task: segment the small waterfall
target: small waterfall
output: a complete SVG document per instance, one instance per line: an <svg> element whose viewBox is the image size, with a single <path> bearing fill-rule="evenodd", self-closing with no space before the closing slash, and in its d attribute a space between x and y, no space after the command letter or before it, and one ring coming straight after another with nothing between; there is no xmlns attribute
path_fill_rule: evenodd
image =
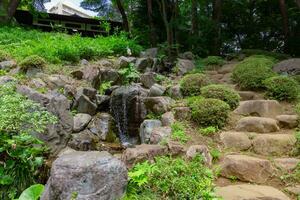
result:
<svg viewBox="0 0 300 200"><path fill-rule="evenodd" d="M112 94L110 105L111 109L111 113L116 121L119 133L119 137L121 142L124 146L130 146L138 143L139 139L138 134L139 125L141 124L144 119L146 115L146 111L142 102L142 98L140 97L146 96L146 92L138 85L132 85L130 86L123 86L115 90Z"/></svg>

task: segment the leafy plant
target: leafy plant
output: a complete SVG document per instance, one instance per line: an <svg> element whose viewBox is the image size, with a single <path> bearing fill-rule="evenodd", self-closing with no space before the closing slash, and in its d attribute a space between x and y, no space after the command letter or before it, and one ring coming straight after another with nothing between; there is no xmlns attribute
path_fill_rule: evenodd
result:
<svg viewBox="0 0 300 200"><path fill-rule="evenodd" d="M211 150L210 153L213 159L213 161L219 160L220 156L221 158L221 152L217 149L215 148Z"/></svg>
<svg viewBox="0 0 300 200"><path fill-rule="evenodd" d="M275 75L275 74L272 70L272 65L273 67L274 63L271 59L263 57L258 58L256 57L250 57L239 63L233 71L232 77L233 81L239 85L242 89L251 89L255 90L259 89L264 88L264 86L263 81Z"/></svg>
<svg viewBox="0 0 300 200"><path fill-rule="evenodd" d="M5 61L10 59L10 55L6 52L2 50L0 50L0 62Z"/></svg>
<svg viewBox="0 0 300 200"><path fill-rule="evenodd" d="M23 191L18 200L38 200L41 196L44 190L44 185L38 184L37 184L30 186L30 187Z"/></svg>
<svg viewBox="0 0 300 200"><path fill-rule="evenodd" d="M205 167L201 157L197 156L192 161L185 160L181 158L161 157L157 157L154 164L151 164L147 161L141 164L137 164L129 173L129 181L127 189L127 193L125 199L176 199L217 199L214 192L213 177L212 171Z"/></svg>
<svg viewBox="0 0 300 200"><path fill-rule="evenodd" d="M139 79L140 75L140 74L135 67L134 64L130 63L126 68L121 69L118 71L122 78L123 83L126 84L131 84L133 82L137 81Z"/></svg>
<svg viewBox="0 0 300 200"><path fill-rule="evenodd" d="M220 66L224 65L225 62L222 57L216 56L208 56L207 58L203 59L203 62L205 66Z"/></svg>
<svg viewBox="0 0 300 200"><path fill-rule="evenodd" d="M215 134L217 131L218 133L218 128L217 128L213 126L211 126L204 128L200 128L199 131L202 135L209 136Z"/></svg>
<svg viewBox="0 0 300 200"><path fill-rule="evenodd" d="M201 95L206 98L212 98L221 100L227 103L231 108L233 110L238 107L240 99L240 97L238 93L233 89L227 86L223 85L210 85L203 87L201 90Z"/></svg>
<svg viewBox="0 0 300 200"><path fill-rule="evenodd" d="M5 76L7 73L5 70L0 70L0 76Z"/></svg>
<svg viewBox="0 0 300 200"><path fill-rule="evenodd" d="M185 96L195 96L200 95L201 91L201 87L211 84L209 79L206 75L199 73L196 74L189 74L184 76L180 82L180 86L182 91Z"/></svg>
<svg viewBox="0 0 300 200"><path fill-rule="evenodd" d="M46 61L41 57L37 55L32 55L25 58L25 59L21 61L19 65L20 65L21 69L25 71L29 68L41 68L41 69L45 67L46 65Z"/></svg>
<svg viewBox="0 0 300 200"><path fill-rule="evenodd" d="M171 125L172 130L172 134L171 138L176 141L178 141L183 144L186 143L189 139L190 138L186 135L185 130L185 126L180 122L176 122Z"/></svg>
<svg viewBox="0 0 300 200"><path fill-rule="evenodd" d="M297 99L300 91L298 83L294 80L293 79L286 76L275 76L277 77L272 77L265 80L264 83L264 84L266 88L266 96L280 101L286 100L287 101L291 101Z"/></svg>
<svg viewBox="0 0 300 200"><path fill-rule="evenodd" d="M29 100L15 91L16 89L13 84L6 84L0 86L0 154L0 198L4 200L13 199L25 189L35 183L36 173L43 163L43 154L47 151L47 147L39 140L32 136L43 132L48 124L55 123L58 119L46 111L40 105Z"/></svg>
<svg viewBox="0 0 300 200"><path fill-rule="evenodd" d="M290 58L290 56L286 54L283 54L269 51L257 49L245 49L240 52L244 54L247 56L260 55L274 58L280 60L284 60Z"/></svg>
<svg viewBox="0 0 300 200"><path fill-rule="evenodd" d="M209 126L213 126L218 128L222 128L226 123L229 116L230 108L230 106L226 103L220 100L216 99L205 99L199 98L189 104L190 107L192 111L192 120L198 124L199 125L205 127Z"/></svg>
<svg viewBox="0 0 300 200"><path fill-rule="evenodd" d="M100 93L98 94L104 95L107 89L108 91L109 87L110 89L112 85L112 81L105 81L107 82L103 82L100 86L98 92Z"/></svg>

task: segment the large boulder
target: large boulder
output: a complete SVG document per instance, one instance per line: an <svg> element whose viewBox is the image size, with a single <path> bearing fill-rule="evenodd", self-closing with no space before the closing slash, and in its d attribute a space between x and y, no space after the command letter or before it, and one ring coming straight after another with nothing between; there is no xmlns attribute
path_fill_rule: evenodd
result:
<svg viewBox="0 0 300 200"><path fill-rule="evenodd" d="M152 58L148 57L144 57L142 58L138 58L136 61L135 65L138 70L142 72L146 70L147 69L151 69L154 63L154 60Z"/></svg>
<svg viewBox="0 0 300 200"><path fill-rule="evenodd" d="M76 200L113 200L121 198L125 191L127 183L127 171L125 166L122 162L115 158L107 152L84 152L77 151L65 154L64 154L57 159L53 164L51 170L50 177L48 181L44 192L40 200L64 200L71 199L76 194Z"/></svg>
<svg viewBox="0 0 300 200"><path fill-rule="evenodd" d="M278 115L282 114L282 108L280 104L275 100L250 100L248 101L241 101L239 107L234 111L236 114L243 115L250 115L254 116L267 117L274 118Z"/></svg>
<svg viewBox="0 0 300 200"><path fill-rule="evenodd" d="M111 84L116 85L114 84L119 84L121 80L120 76L117 70L111 69L105 68L107 69L100 69L99 72L99 76L98 76L93 80L92 85L95 88L99 88L99 86L103 83L107 82L111 82Z"/></svg>
<svg viewBox="0 0 300 200"><path fill-rule="evenodd" d="M153 129L159 127L163 126L162 125L161 121L159 120L145 120L140 126L140 137L141 143L149 143L150 141L151 134Z"/></svg>
<svg viewBox="0 0 300 200"><path fill-rule="evenodd" d="M287 128L288 128L292 129L297 127L299 122L298 123L299 117L296 115L280 115L275 118L278 120L280 127Z"/></svg>
<svg viewBox="0 0 300 200"><path fill-rule="evenodd" d="M234 177L242 181L252 182L255 183L263 183L267 181L273 173L274 169L273 169L270 161L263 159L248 156L244 155L227 155L221 162L221 175L227 178L231 178Z"/></svg>
<svg viewBox="0 0 300 200"><path fill-rule="evenodd" d="M295 58L291 59L285 60L276 64L273 68L274 71L278 73L294 75L296 75L300 74L300 58Z"/></svg>
<svg viewBox="0 0 300 200"><path fill-rule="evenodd" d="M178 75L183 75L190 71L192 71L195 67L195 65L193 61L185 59L178 59L177 62L176 67L176 71Z"/></svg>
<svg viewBox="0 0 300 200"><path fill-rule="evenodd" d="M152 97L161 96L165 93L166 89L164 86L158 84L154 84L150 89L149 97L150 96Z"/></svg>
<svg viewBox="0 0 300 200"><path fill-rule="evenodd" d="M237 150L246 150L250 148L251 146L251 141L247 135L248 134L246 134L242 132L222 132L220 135L221 142L224 144L225 148L231 148Z"/></svg>
<svg viewBox="0 0 300 200"><path fill-rule="evenodd" d="M216 194L221 197L225 200L290 200L290 198L288 197L282 192L274 188L269 186L257 185L243 184L239 184L241 185L233 185L222 187L217 187L216 190Z"/></svg>
<svg viewBox="0 0 300 200"><path fill-rule="evenodd" d="M148 112L151 112L157 114L161 114L170 111L171 107L175 102L174 100L169 97L163 96L159 96L161 97L148 97L144 98L144 103Z"/></svg>
<svg viewBox="0 0 300 200"><path fill-rule="evenodd" d="M153 72L147 72L145 73L140 75L140 79L142 84L147 88L151 88L156 82L156 79L155 78L157 74Z"/></svg>
<svg viewBox="0 0 300 200"><path fill-rule="evenodd" d="M175 122L175 118L173 112L168 112L164 113L161 117L162 126L170 126Z"/></svg>
<svg viewBox="0 0 300 200"><path fill-rule="evenodd" d="M128 57L122 56L118 59L117 63L120 68L122 68L127 67L130 63L134 63L136 60L136 58L134 57Z"/></svg>
<svg viewBox="0 0 300 200"><path fill-rule="evenodd" d="M70 147L73 149L80 151L88 151L97 150L97 146L99 142L99 138L90 131L89 130L85 130L79 133L73 134L72 134L69 141L68 142L68 147Z"/></svg>
<svg viewBox="0 0 300 200"><path fill-rule="evenodd" d="M140 125L144 120L147 114L145 107L143 103L143 98L148 95L146 91L141 87L137 85L133 85L129 86L123 86L118 88L114 90L111 96L110 103L111 114L114 118L116 122L118 127L120 140L122 144L135 143L138 141L139 135L139 129Z"/></svg>
<svg viewBox="0 0 300 200"><path fill-rule="evenodd" d="M58 123L48 126L46 132L41 134L36 133L36 136L43 141L47 143L53 153L55 154L65 147L72 131L74 122L73 121L73 117L70 111L70 101L63 95L56 93L42 94L24 85L19 85L21 86L17 86L17 91L21 94L26 96L33 101L40 103L44 107L50 112L57 116L59 120Z"/></svg>
<svg viewBox="0 0 300 200"><path fill-rule="evenodd" d="M286 155L290 153L296 143L296 139L294 135L290 134L265 134L261 135L257 135L253 141L253 149L255 153L262 155Z"/></svg>
<svg viewBox="0 0 300 200"><path fill-rule="evenodd" d="M93 88L79 88L77 91L75 98L75 102L73 106L79 113L83 113L91 115L95 115L97 111L96 96L97 91Z"/></svg>
<svg viewBox="0 0 300 200"><path fill-rule="evenodd" d="M275 161L274 162L276 166L286 171L293 171L297 166L299 162L300 164L300 159L294 158L277 158L273 160Z"/></svg>
<svg viewBox="0 0 300 200"><path fill-rule="evenodd" d="M204 160L204 162L205 164L210 166L212 163L212 157L207 146L203 145L193 145L189 147L186 152L186 156L188 159L192 159L198 155L202 156Z"/></svg>
<svg viewBox="0 0 300 200"><path fill-rule="evenodd" d="M11 60L12 61L4 61L0 62L0 69L2 70L6 70L7 71L17 66L16 62Z"/></svg>
<svg viewBox="0 0 300 200"><path fill-rule="evenodd" d="M1 85L11 82L17 82L17 79L13 78L15 77L7 76L0 76L0 85Z"/></svg>
<svg viewBox="0 0 300 200"><path fill-rule="evenodd" d="M113 117L110 114L106 113L102 113L98 114L93 118L88 127L88 129L102 141L113 142L116 140L117 132L116 134L117 130Z"/></svg>
<svg viewBox="0 0 300 200"><path fill-rule="evenodd" d="M141 52L140 57L145 57L156 58L158 54L158 48L150 48L148 49L144 50L146 51Z"/></svg>
<svg viewBox="0 0 300 200"><path fill-rule="evenodd" d="M263 133L267 133L279 131L279 127L277 124L277 120L271 119L272 118L256 117L247 117L243 118L237 122L236 130L239 131Z"/></svg>
<svg viewBox="0 0 300 200"><path fill-rule="evenodd" d="M130 167L139 162L141 162L147 160L152 160L157 156L167 155L168 151L167 147L159 145L155 145L141 144L142 145L138 145L134 148L127 148L123 153L121 158L124 163L125 161L126 166L129 167Z"/></svg>
<svg viewBox="0 0 300 200"><path fill-rule="evenodd" d="M152 130L150 138L150 143L153 144L158 144L162 141L167 140L169 139L172 133L172 131L171 127L166 127L167 126L163 127L157 127Z"/></svg>

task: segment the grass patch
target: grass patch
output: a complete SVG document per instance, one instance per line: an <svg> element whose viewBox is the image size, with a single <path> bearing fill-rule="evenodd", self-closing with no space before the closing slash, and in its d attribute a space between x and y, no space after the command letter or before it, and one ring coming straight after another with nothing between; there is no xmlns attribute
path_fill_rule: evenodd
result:
<svg viewBox="0 0 300 200"><path fill-rule="evenodd" d="M72 62L76 62L81 59L91 59L114 55L122 55L127 53L127 47L130 48L133 54L137 54L142 50L141 46L137 45L135 41L129 39L124 35L115 35L106 37L100 36L94 38L82 37L79 35L69 35L62 33L49 33L18 27L13 27L5 26L0 28L0 49L5 49L6 53L18 61L20 61L29 56L37 55L43 58L50 63L60 63L65 61Z"/></svg>

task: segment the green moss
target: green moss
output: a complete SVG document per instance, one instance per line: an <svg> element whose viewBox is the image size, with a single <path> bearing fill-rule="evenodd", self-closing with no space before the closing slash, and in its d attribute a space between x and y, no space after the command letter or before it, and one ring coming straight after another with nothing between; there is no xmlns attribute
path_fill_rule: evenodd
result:
<svg viewBox="0 0 300 200"><path fill-rule="evenodd" d="M205 66L220 66L224 65L225 62L223 58L218 56L208 56L207 58L203 59L203 62Z"/></svg>
<svg viewBox="0 0 300 200"><path fill-rule="evenodd" d="M5 61L11 59L10 55L6 52L2 50L0 50L0 62Z"/></svg>
<svg viewBox="0 0 300 200"><path fill-rule="evenodd" d="M195 73L197 74L189 74L183 77L180 83L180 86L182 91L185 96L196 96L201 94L201 87L205 86L210 84L211 81L209 79L206 75L199 73Z"/></svg>
<svg viewBox="0 0 300 200"><path fill-rule="evenodd" d="M213 126L219 128L221 128L225 126L228 119L230 110L230 106L226 103L225 102L218 99L201 99L197 100L190 104L190 106L192 110L192 120L199 125L203 127Z"/></svg>
<svg viewBox="0 0 300 200"><path fill-rule="evenodd" d="M275 76L277 77L272 77L265 80L264 83L264 84L266 88L266 96L272 99L275 99L281 101L285 100L286 101L292 101L296 99L297 99L300 89L299 91L299 86L297 82L293 79L285 76Z"/></svg>
<svg viewBox="0 0 300 200"><path fill-rule="evenodd" d="M25 71L30 68L36 68L43 69L46 65L46 61L41 57L37 55L32 55L27 57L23 60L19 64L22 70Z"/></svg>
<svg viewBox="0 0 300 200"><path fill-rule="evenodd" d="M250 89L255 90L264 88L264 86L263 81L268 78L269 78L276 75L275 74L272 70L272 66L274 65L274 62L268 58L262 57L256 58L258 57L249 57L243 61L238 64L234 70L232 76L233 81L239 85L242 89Z"/></svg>
<svg viewBox="0 0 300 200"><path fill-rule="evenodd" d="M210 86L206 86L201 89L201 95L206 98L212 98L221 100L227 103L231 108L233 111L239 105L240 97L238 93L233 89L227 86L223 85L208 85Z"/></svg>

